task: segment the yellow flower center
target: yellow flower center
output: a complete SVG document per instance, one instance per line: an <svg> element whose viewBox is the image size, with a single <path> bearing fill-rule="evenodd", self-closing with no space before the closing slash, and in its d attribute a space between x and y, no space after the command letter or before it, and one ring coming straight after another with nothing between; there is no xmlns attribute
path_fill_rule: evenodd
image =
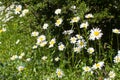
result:
<svg viewBox="0 0 120 80"><path fill-rule="evenodd" d="M88 15L88 18L92 17L90 16L92 15Z"/></svg>
<svg viewBox="0 0 120 80"><path fill-rule="evenodd" d="M45 40L41 37L41 38L38 39L41 41Z"/></svg>
<svg viewBox="0 0 120 80"><path fill-rule="evenodd" d="M21 11L21 9L22 8L18 7L17 6L16 11Z"/></svg>
<svg viewBox="0 0 120 80"><path fill-rule="evenodd" d="M88 71L89 69L89 67L86 67L85 70Z"/></svg>
<svg viewBox="0 0 120 80"><path fill-rule="evenodd" d="M90 49L89 52L92 53L93 51L94 50Z"/></svg>
<svg viewBox="0 0 120 80"><path fill-rule="evenodd" d="M4 31L2 30L1 28L0 33Z"/></svg>
<svg viewBox="0 0 120 80"><path fill-rule="evenodd" d="M100 64L96 64L96 67L100 67Z"/></svg>
<svg viewBox="0 0 120 80"><path fill-rule="evenodd" d="M80 46L83 46L84 44L85 43L81 41L80 44Z"/></svg>
<svg viewBox="0 0 120 80"><path fill-rule="evenodd" d="M97 35L101 34L97 31L95 31L94 34L95 36L99 36Z"/></svg>
<svg viewBox="0 0 120 80"><path fill-rule="evenodd" d="M119 30L116 29L115 32L118 33L119 33Z"/></svg>
<svg viewBox="0 0 120 80"><path fill-rule="evenodd" d="M85 24L83 24L84 28L86 28L88 26Z"/></svg>
<svg viewBox="0 0 120 80"><path fill-rule="evenodd" d="M73 19L74 22L77 22L78 19L75 17Z"/></svg>
<svg viewBox="0 0 120 80"><path fill-rule="evenodd" d="M51 45L55 44L55 41L51 41L50 43Z"/></svg>
<svg viewBox="0 0 120 80"><path fill-rule="evenodd" d="M60 24L61 22L61 20L57 20L57 22L55 23Z"/></svg>
<svg viewBox="0 0 120 80"><path fill-rule="evenodd" d="M60 47L61 49L65 47L61 45Z"/></svg>
<svg viewBox="0 0 120 80"><path fill-rule="evenodd" d="M59 71L57 73L58 76L61 76L62 73Z"/></svg>

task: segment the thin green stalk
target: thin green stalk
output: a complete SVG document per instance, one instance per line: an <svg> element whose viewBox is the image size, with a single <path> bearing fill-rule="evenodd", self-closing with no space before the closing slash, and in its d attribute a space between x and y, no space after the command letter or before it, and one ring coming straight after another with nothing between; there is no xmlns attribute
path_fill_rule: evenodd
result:
<svg viewBox="0 0 120 80"><path fill-rule="evenodd" d="M98 53L102 55L103 52L104 54L104 47L102 45L101 40L99 40L99 45L100 53Z"/></svg>
<svg viewBox="0 0 120 80"><path fill-rule="evenodd" d="M117 45L119 51L119 37L117 33Z"/></svg>

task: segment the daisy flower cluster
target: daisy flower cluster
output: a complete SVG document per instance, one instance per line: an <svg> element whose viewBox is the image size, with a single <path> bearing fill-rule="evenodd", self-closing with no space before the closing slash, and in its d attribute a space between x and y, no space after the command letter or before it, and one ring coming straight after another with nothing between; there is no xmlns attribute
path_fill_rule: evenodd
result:
<svg viewBox="0 0 120 80"><path fill-rule="evenodd" d="M6 8L7 7L2 4L4 3L1 3L0 6L0 18L1 22L5 25L5 23L9 21L13 18L14 18L13 14L12 16L13 12L12 10L14 9L14 4L11 5Z"/></svg>
<svg viewBox="0 0 120 80"><path fill-rule="evenodd" d="M26 59L24 60L26 61L30 61L32 59L30 58L25 58L27 59L23 58L25 57L25 53L23 52L19 55L14 55L10 57L10 61L11 59L13 61L18 59L19 60Z"/></svg>
<svg viewBox="0 0 120 80"><path fill-rule="evenodd" d="M90 45L91 46L86 46L88 45L87 41L88 42L85 38L84 34L82 37L82 34L74 34L75 31L74 28L70 28L72 29L66 30L65 29L62 33L63 35L68 36L69 42L72 46L73 44L72 49L73 47L72 51L75 53L80 53L83 49L86 50L87 53L92 54L95 52L95 48ZM38 46L42 47L46 47L45 46L50 49L56 46L54 45L57 43L58 43L58 47L57 45L59 51L63 51L66 47L67 48L65 43L61 42L58 42L56 37L55 39L55 37L48 40L47 39L47 34L46 36L43 34L37 31L33 31L35 32L32 32L31 36L36 37L37 37L37 41L35 46L33 46L33 49L38 48ZM86 66L82 67L84 73L86 72L90 72L91 74L96 73L97 70L102 70L102 69L104 65L104 61L99 61L101 62L95 63L90 67L91 66ZM101 39L101 38L103 34L101 29L99 28L93 28L89 31L87 32L89 32L88 39L91 41L97 40ZM76 17L72 17L70 20L70 24L71 22L73 26L74 27L74 23L77 24L79 24L79 29L85 28L83 29L88 29L89 25L90 25L88 21L84 21L83 23L79 23L82 22L79 20L81 20L79 16L74 16ZM62 25L64 22L63 18L62 18L58 16L62 13L62 9L59 9L59 8L55 10L55 14L57 15L57 19L56 19L54 24L55 24L54 26L60 27L64 27ZM56 72L58 78L62 78L64 75L63 71L61 69L57 69ZM51 27L50 24L51 23L45 23L42 25L42 29L45 30L46 30ZM86 19L90 19L95 17L90 13L91 14L86 14L85 17ZM48 58L48 56L43 56L41 59L44 61L46 61ZM57 57L53 60L58 61L60 60L60 57ZM71 7L75 9L76 8L75 6Z"/></svg>
<svg viewBox="0 0 120 80"><path fill-rule="evenodd" d="M22 11L22 5L15 5L14 12L16 14L20 14L20 17L22 17L26 15L29 11L28 9L23 9Z"/></svg>
<svg viewBox="0 0 120 80"><path fill-rule="evenodd" d="M54 47L54 46L56 42L56 38L53 38L49 41L46 40L46 36L44 35L40 35L39 37L39 32L35 31L31 33L31 36L36 36L37 37L37 41L35 45L34 44L33 49L35 49L39 46L41 47L45 47L47 44L49 49L50 48ZM65 49L65 45L61 42L59 42L58 45L58 49L59 51L63 51Z"/></svg>
<svg viewBox="0 0 120 80"><path fill-rule="evenodd" d="M92 67L86 66L82 67L83 71L84 69L84 73L87 72L91 72L91 73L95 72L93 71L97 69L101 70L104 65L104 63L105 62L101 61L97 63L95 63Z"/></svg>
<svg viewBox="0 0 120 80"><path fill-rule="evenodd" d="M9 21L13 18L14 18L14 15L12 14L20 14L20 17L22 17L26 15L29 11L28 9L23 9L22 11L22 5L17 5L14 3L13 2L10 6L6 7L4 5L0 6L0 14L1 12L0 16L0 20L5 23ZM3 15L4 15L4 16L3 17Z"/></svg>
<svg viewBox="0 0 120 80"><path fill-rule="evenodd" d="M25 58L25 53L23 52L19 55L14 55L11 57L10 58L11 61L19 60L20 61L25 62L23 61L27 62L31 61L31 58ZM25 66L21 65L20 64L17 68L18 71L20 72L24 70L25 68Z"/></svg>
<svg viewBox="0 0 120 80"><path fill-rule="evenodd" d="M70 37L70 43L73 44L74 44L73 51L77 53L78 53L82 50L81 49L86 47L86 42L83 38L83 37L78 34L77 34L74 36Z"/></svg>

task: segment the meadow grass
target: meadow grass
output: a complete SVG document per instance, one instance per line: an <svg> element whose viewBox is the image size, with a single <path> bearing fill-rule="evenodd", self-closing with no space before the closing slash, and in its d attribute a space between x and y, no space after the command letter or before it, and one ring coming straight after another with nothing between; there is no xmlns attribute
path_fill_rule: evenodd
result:
<svg viewBox="0 0 120 80"><path fill-rule="evenodd" d="M112 34L112 36L116 36L117 42L116 49L113 49L112 44L113 46L112 37L110 42L104 43L102 37L104 34L101 29L97 27L91 28L89 28L90 24L89 25L89 20L87 21L87 19L91 19L95 18L93 14L89 14L85 15L86 20L82 21L80 21L81 17L78 16L80 15L75 15L67 20L70 24L69 29L65 29L63 25L64 24L64 19L59 16L62 12L62 10L60 9L56 9L55 12L55 17L53 22L51 21L40 23L40 25L36 25L36 19L34 15L32 14L30 10L26 9L24 13L24 8L21 9L22 5L20 4L14 4L12 8L12 10L5 11L8 8L4 8L3 11L4 14L1 13L2 19L1 18L0 29L0 80L119 80L120 78L120 71L119 73L120 65L120 61L119 38L120 30L118 29L113 29L111 30ZM2 21L7 13L10 13L9 17L10 16L14 16L11 19L8 18ZM11 14L9 11L13 12ZM8 19L10 20L6 21Z"/></svg>

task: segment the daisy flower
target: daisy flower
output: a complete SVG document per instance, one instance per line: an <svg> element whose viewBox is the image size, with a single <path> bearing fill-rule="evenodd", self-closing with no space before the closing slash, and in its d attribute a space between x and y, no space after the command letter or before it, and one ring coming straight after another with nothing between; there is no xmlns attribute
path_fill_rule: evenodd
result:
<svg viewBox="0 0 120 80"><path fill-rule="evenodd" d="M63 21L62 18L58 18L60 19L56 20L55 26L60 26L60 23L61 25Z"/></svg>
<svg viewBox="0 0 120 80"><path fill-rule="evenodd" d="M31 61L31 58L27 58L26 60L27 62Z"/></svg>
<svg viewBox="0 0 120 80"><path fill-rule="evenodd" d="M84 39L80 40L78 40L76 44L77 44L78 47L82 48L86 47L86 43Z"/></svg>
<svg viewBox="0 0 120 80"><path fill-rule="evenodd" d="M16 55L14 55L9 59L13 60L18 59L16 58L20 58Z"/></svg>
<svg viewBox="0 0 120 80"><path fill-rule="evenodd" d="M62 34L68 35L67 34L69 35L73 33L75 31L73 30L65 30Z"/></svg>
<svg viewBox="0 0 120 80"><path fill-rule="evenodd" d="M2 28L2 31L5 32L6 30L6 28Z"/></svg>
<svg viewBox="0 0 120 80"><path fill-rule="evenodd" d="M22 11L22 6L20 5L16 5L16 8L13 10L15 10L15 14L20 14L21 9Z"/></svg>
<svg viewBox="0 0 120 80"><path fill-rule="evenodd" d="M57 56L55 59L56 62L60 60L59 56L58 58Z"/></svg>
<svg viewBox="0 0 120 80"><path fill-rule="evenodd" d="M58 47L59 52L60 51L63 51L65 47L65 45L61 43L60 43Z"/></svg>
<svg viewBox="0 0 120 80"><path fill-rule="evenodd" d="M108 74L111 79L112 79L116 76L114 71L110 71L109 74Z"/></svg>
<svg viewBox="0 0 120 80"><path fill-rule="evenodd" d="M87 14L86 13L85 18L93 18L95 17L91 14Z"/></svg>
<svg viewBox="0 0 120 80"><path fill-rule="evenodd" d="M44 47L47 43L47 41L43 41L38 44L39 45L41 46L39 47Z"/></svg>
<svg viewBox="0 0 120 80"><path fill-rule="evenodd" d="M88 66L84 66L82 69L85 71L83 72L90 72L91 70L92 69Z"/></svg>
<svg viewBox="0 0 120 80"><path fill-rule="evenodd" d="M25 16L29 11L28 9L25 9L21 12L23 13L19 16L21 17Z"/></svg>
<svg viewBox="0 0 120 80"><path fill-rule="evenodd" d="M17 70L18 68L18 71L23 71L24 70L24 66L18 66Z"/></svg>
<svg viewBox="0 0 120 80"><path fill-rule="evenodd" d="M44 23L43 28L43 29L47 29L49 25L46 23Z"/></svg>
<svg viewBox="0 0 120 80"><path fill-rule="evenodd" d="M61 9L56 9L55 11L55 15L56 13L57 15L61 13Z"/></svg>
<svg viewBox="0 0 120 80"><path fill-rule="evenodd" d="M116 29L112 29L112 32L118 34L120 34L120 30L115 28Z"/></svg>
<svg viewBox="0 0 120 80"><path fill-rule="evenodd" d="M64 75L63 71L61 69L57 69L56 72L56 73L58 77L58 78L62 78Z"/></svg>
<svg viewBox="0 0 120 80"><path fill-rule="evenodd" d="M2 28L1 30L0 28L0 33L7 31L6 30L6 28Z"/></svg>
<svg viewBox="0 0 120 80"><path fill-rule="evenodd" d="M39 46L35 45L31 48L34 49L35 49Z"/></svg>
<svg viewBox="0 0 120 80"><path fill-rule="evenodd" d="M53 47L56 42L56 39L54 37L49 43L49 48Z"/></svg>
<svg viewBox="0 0 120 80"><path fill-rule="evenodd" d="M39 32L35 31L31 33L31 36L38 36L39 34Z"/></svg>
<svg viewBox="0 0 120 80"><path fill-rule="evenodd" d="M22 59L24 57L22 56L18 56L19 59Z"/></svg>
<svg viewBox="0 0 120 80"><path fill-rule="evenodd" d="M47 56L43 56L41 59L44 61L47 60Z"/></svg>
<svg viewBox="0 0 120 80"><path fill-rule="evenodd" d="M82 23L80 26L80 28L85 28L86 30L89 25L88 22L84 22L86 23Z"/></svg>
<svg viewBox="0 0 120 80"><path fill-rule="evenodd" d="M23 54L22 52L18 58L20 59L24 58L22 57L25 56L25 55L24 51Z"/></svg>
<svg viewBox="0 0 120 80"><path fill-rule="evenodd" d="M120 50L118 50L118 56L120 56Z"/></svg>
<svg viewBox="0 0 120 80"><path fill-rule="evenodd" d="M25 56L25 53L23 52L19 55L21 56Z"/></svg>
<svg viewBox="0 0 120 80"><path fill-rule="evenodd" d="M76 43L77 39L76 37L71 37L70 39L70 43L74 43L72 44Z"/></svg>
<svg viewBox="0 0 120 80"><path fill-rule="evenodd" d="M116 55L118 56L115 56L113 61L115 62L113 63L119 63L120 61L120 55Z"/></svg>
<svg viewBox="0 0 120 80"><path fill-rule="evenodd" d="M74 52L79 53L81 50L81 48L79 47L75 47L73 48Z"/></svg>
<svg viewBox="0 0 120 80"><path fill-rule="evenodd" d="M104 62L97 62L99 63L95 63L92 68L92 69L96 70L94 69L100 69L104 66Z"/></svg>
<svg viewBox="0 0 120 80"><path fill-rule="evenodd" d="M98 28L93 28L90 32L89 40L90 39L91 40L100 39L102 36L104 34L100 32L102 31Z"/></svg>
<svg viewBox="0 0 120 80"><path fill-rule="evenodd" d="M90 47L87 49L87 51L90 55L91 54L94 52L94 48Z"/></svg>
<svg viewBox="0 0 120 80"><path fill-rule="evenodd" d="M76 9L76 6L74 5L70 7L72 8L70 9Z"/></svg>
<svg viewBox="0 0 120 80"><path fill-rule="evenodd" d="M39 37L38 35L37 42L38 43L40 43L46 40L46 36L44 35L40 35Z"/></svg>
<svg viewBox="0 0 120 80"><path fill-rule="evenodd" d="M70 22L70 23L74 23L79 21L80 19L80 17L76 16L78 17L73 17Z"/></svg>
<svg viewBox="0 0 120 80"><path fill-rule="evenodd" d="M81 35L77 34L76 35L77 39L83 39L83 37Z"/></svg>

